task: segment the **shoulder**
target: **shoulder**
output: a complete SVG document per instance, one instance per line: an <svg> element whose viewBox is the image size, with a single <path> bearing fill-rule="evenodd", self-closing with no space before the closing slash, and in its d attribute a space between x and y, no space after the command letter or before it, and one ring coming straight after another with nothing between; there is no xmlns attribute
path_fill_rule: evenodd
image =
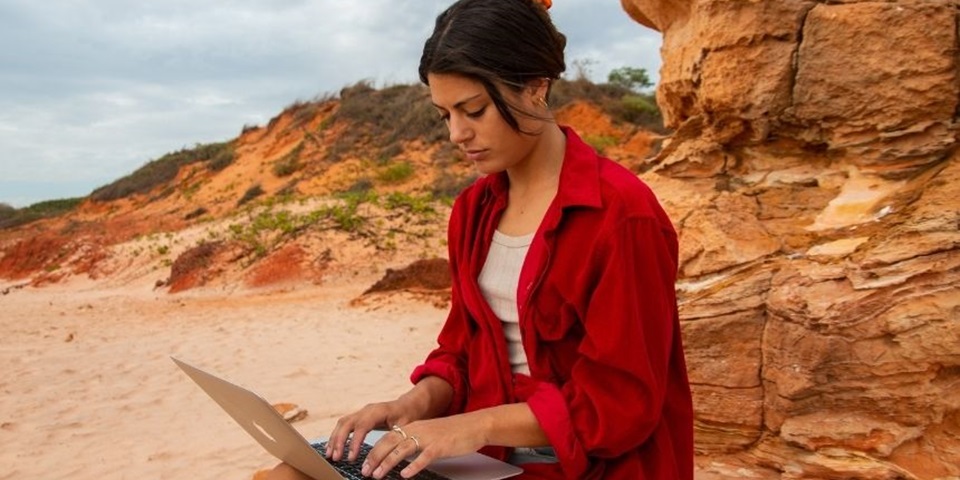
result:
<svg viewBox="0 0 960 480"><path fill-rule="evenodd" d="M600 157L599 162L600 176L600 188L603 207L601 208L603 219L598 230L598 248L607 252L620 250L624 248L637 248L650 249L655 244L664 246L675 266L677 261L679 239L676 228L651 188L634 173L621 165L608 159ZM610 249L601 249L603 245Z"/></svg>
<svg viewBox="0 0 960 480"><path fill-rule="evenodd" d="M595 149L582 140L574 129L567 126L562 126L567 139L567 150L560 183L568 204L576 204L598 206L598 202L604 208L622 208L629 212L638 209L636 213L642 213L658 203L652 191L637 175L621 165L597 153Z"/></svg>
<svg viewBox="0 0 960 480"><path fill-rule="evenodd" d="M607 158L598 156L599 182L599 188L604 205L617 210L624 215L633 216L658 216L662 210L656 195L648 185L639 178L637 174L632 172L625 167Z"/></svg>
<svg viewBox="0 0 960 480"><path fill-rule="evenodd" d="M566 205L574 204L589 207L584 209L578 209L579 214L599 221L604 229L612 228L616 225L622 225L624 220L642 220L647 224L665 232L674 230L672 223L660 204L653 190L633 172L622 165L599 154L582 140L570 127L564 127L568 140L568 168L561 178L561 188L567 190L562 194L567 200Z"/></svg>
<svg viewBox="0 0 960 480"><path fill-rule="evenodd" d="M589 153L592 157L596 170L596 190L599 195L601 209L606 215L621 219L632 218L645 218L660 223L672 224L663 209L654 191L633 172L624 166L610 159L600 155L591 149Z"/></svg>

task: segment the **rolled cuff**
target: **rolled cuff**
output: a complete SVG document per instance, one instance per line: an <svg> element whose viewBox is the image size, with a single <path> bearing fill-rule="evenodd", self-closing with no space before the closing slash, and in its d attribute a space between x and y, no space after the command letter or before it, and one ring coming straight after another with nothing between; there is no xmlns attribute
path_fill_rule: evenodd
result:
<svg viewBox="0 0 960 480"><path fill-rule="evenodd" d="M575 435L571 417L562 393L556 385L548 382L538 382L529 397L525 400L548 439L555 452L565 475L569 478L581 478L589 467L589 460L584 447Z"/></svg>

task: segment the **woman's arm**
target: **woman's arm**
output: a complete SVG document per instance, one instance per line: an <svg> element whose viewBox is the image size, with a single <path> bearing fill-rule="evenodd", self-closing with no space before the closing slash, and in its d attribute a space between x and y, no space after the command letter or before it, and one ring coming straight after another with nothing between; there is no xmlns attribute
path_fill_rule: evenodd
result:
<svg viewBox="0 0 960 480"><path fill-rule="evenodd" d="M592 246L592 270L582 289L590 295L578 312L583 331L567 380L558 385L545 381L525 400L539 420L567 476L577 478L584 477L593 459L610 459L638 449L653 436L675 427L664 425L665 403L672 402L671 409L689 408L689 393L682 354L674 286L676 267L676 241L673 231L649 216L624 217ZM688 428L684 423L674 428Z"/></svg>
<svg viewBox="0 0 960 480"><path fill-rule="evenodd" d="M352 442L348 458L352 462L357 458L364 437L374 428L380 426L404 425L416 420L436 417L443 414L447 409L453 395L453 390L448 383L437 377L426 377L405 393L393 401L367 405L360 410L339 420L327 443L326 456L339 461L342 457L344 443L351 432L358 441ZM262 474L263 480L309 480L309 478L286 463L281 463L271 470Z"/></svg>
<svg viewBox="0 0 960 480"><path fill-rule="evenodd" d="M421 380L409 391L397 399L407 405L414 415L408 418L403 418L398 421L404 424L414 420L434 418L443 415L448 409L453 396L453 388L449 383L438 377L431 376Z"/></svg>
<svg viewBox="0 0 960 480"><path fill-rule="evenodd" d="M420 454L400 473L406 478L412 477L425 468L434 460L472 453L487 445L515 447L532 447L549 445L548 440L529 406L523 403L501 405L457 415L412 422L402 427L401 431L384 435L368 455L361 470L363 474L381 478L406 456Z"/></svg>
<svg viewBox="0 0 960 480"><path fill-rule="evenodd" d="M549 446L549 441L529 406L525 403L513 403L484 409L464 414L465 417L477 417L469 420L477 423L483 438L483 445L490 445L512 447L534 447Z"/></svg>
<svg viewBox="0 0 960 480"><path fill-rule="evenodd" d="M329 438L325 453L328 458L338 461L347 453L347 459L353 461L357 458L362 443L369 432L376 428L389 428L395 425L405 425L414 421L432 418L442 415L446 411L453 396L453 388L445 381L438 377L425 377L407 392L392 401L370 404L353 413L340 418ZM344 446L352 434L349 452L344 452Z"/></svg>

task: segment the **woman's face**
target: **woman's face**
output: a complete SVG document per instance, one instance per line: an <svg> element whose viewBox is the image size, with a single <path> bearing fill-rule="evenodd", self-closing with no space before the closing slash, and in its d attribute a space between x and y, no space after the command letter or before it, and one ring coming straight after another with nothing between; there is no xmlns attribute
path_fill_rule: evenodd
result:
<svg viewBox="0 0 960 480"><path fill-rule="evenodd" d="M514 130L504 119L481 83L468 77L455 74L428 74L432 102L448 127L450 140L459 147L469 161L473 162L480 173L489 174L510 169L527 162L538 141L539 136L523 134ZM503 94L507 101L522 108L532 108L530 96L504 89ZM538 127L531 123L537 121L518 114L517 117L521 130L528 131L534 130Z"/></svg>

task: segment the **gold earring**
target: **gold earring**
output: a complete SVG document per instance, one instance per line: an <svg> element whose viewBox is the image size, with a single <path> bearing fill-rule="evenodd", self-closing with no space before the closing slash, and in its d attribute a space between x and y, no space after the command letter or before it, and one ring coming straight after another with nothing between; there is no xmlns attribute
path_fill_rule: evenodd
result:
<svg viewBox="0 0 960 480"><path fill-rule="evenodd" d="M538 100L538 104L544 108L549 108L549 106L545 98L546 97L540 97Z"/></svg>

